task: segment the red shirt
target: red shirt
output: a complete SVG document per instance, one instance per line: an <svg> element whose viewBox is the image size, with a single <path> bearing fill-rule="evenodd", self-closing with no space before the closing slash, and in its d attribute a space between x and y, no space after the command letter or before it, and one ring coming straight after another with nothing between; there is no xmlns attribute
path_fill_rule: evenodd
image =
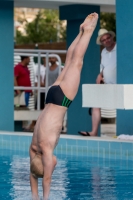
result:
<svg viewBox="0 0 133 200"><path fill-rule="evenodd" d="M18 64L14 67L14 76L15 76L17 80L18 86L24 86L27 87L25 86L30 87L31 86L30 75L30 71L29 71L27 66L24 66L20 63ZM31 90L25 90L25 92L31 92Z"/></svg>

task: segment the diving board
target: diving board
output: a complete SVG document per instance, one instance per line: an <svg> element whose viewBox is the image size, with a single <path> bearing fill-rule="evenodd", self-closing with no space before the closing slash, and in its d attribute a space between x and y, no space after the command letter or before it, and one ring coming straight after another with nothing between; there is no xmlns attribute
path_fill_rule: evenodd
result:
<svg viewBox="0 0 133 200"><path fill-rule="evenodd" d="M93 84L83 84L82 87L82 107L95 107L99 108L116 109L133 109L133 84Z"/></svg>

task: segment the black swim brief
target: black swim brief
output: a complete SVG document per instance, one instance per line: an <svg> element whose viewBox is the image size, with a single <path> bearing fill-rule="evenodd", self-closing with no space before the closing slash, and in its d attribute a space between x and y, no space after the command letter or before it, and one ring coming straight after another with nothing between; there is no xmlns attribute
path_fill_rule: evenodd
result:
<svg viewBox="0 0 133 200"><path fill-rule="evenodd" d="M49 90L47 94L46 100L46 104L50 103L55 104L61 106L67 107L67 109L70 105L72 101L67 98L64 94L60 86L59 85L55 85L53 86L49 89Z"/></svg>

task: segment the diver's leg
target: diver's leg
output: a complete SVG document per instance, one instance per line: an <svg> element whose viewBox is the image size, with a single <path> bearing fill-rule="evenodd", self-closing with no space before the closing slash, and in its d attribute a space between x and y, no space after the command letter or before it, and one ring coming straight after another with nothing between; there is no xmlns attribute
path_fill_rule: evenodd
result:
<svg viewBox="0 0 133 200"><path fill-rule="evenodd" d="M72 58L73 52L75 48L75 47L79 41L82 35L83 31L81 29L81 27L79 33L68 49L66 56L66 59L64 68L58 77L54 84L55 85L59 85L63 78L67 70L70 65Z"/></svg>
<svg viewBox="0 0 133 200"><path fill-rule="evenodd" d="M83 63L83 59L86 51L88 47L89 42L97 23L98 17L98 16L95 12L87 17L82 25L83 34L82 35L80 38L80 39L75 47L74 51L73 52L73 56L69 67L65 74L63 79L60 84L60 86L62 89L65 95L71 100L73 100L78 90L79 85L80 81L80 76Z"/></svg>

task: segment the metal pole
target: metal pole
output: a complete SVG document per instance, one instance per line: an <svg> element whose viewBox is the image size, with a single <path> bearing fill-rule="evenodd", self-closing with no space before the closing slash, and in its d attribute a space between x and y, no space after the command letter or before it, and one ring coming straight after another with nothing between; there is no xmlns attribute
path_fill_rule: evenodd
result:
<svg viewBox="0 0 133 200"><path fill-rule="evenodd" d="M24 52L24 54L27 53L33 53L33 52L37 54L38 52L43 53L55 53L53 54L57 53L55 54L61 53L59 54L64 54L68 51L64 50L42 50L38 49L40 50L36 49L31 50L33 49L14 49L14 53L19 53L19 56L21 54L22 56Z"/></svg>
<svg viewBox="0 0 133 200"><path fill-rule="evenodd" d="M40 72L41 58L41 54L42 53L38 52L38 84L37 82L38 86L37 97L37 110L40 110Z"/></svg>
<svg viewBox="0 0 133 200"><path fill-rule="evenodd" d="M46 56L46 74L45 78L46 76L45 83L45 100L47 95L48 89L48 80L49 66L49 53L47 51Z"/></svg>

